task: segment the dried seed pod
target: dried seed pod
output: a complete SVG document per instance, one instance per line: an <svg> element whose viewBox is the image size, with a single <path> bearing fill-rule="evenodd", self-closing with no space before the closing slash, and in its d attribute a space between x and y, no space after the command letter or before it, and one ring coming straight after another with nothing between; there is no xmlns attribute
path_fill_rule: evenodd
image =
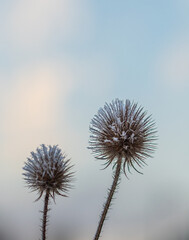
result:
<svg viewBox="0 0 189 240"><path fill-rule="evenodd" d="M154 151L156 145L155 142L156 138L155 134L156 134L155 124L151 117L152 116L146 116L147 113L144 111L142 107L138 107L136 103L132 103L128 100L124 101L117 99L108 104L105 104L104 108L100 108L98 112L94 117L91 122L90 131L92 134L89 141L89 147L92 151L97 159L105 160L105 167L109 166L112 162L116 162L120 155L122 157L123 169L126 175L126 165L129 171L132 166L137 172L136 164L141 168L145 163L145 157L151 157L151 155Z"/></svg>
<svg viewBox="0 0 189 240"><path fill-rule="evenodd" d="M66 160L66 155L62 154L61 149L57 146L50 146L46 147L43 143L40 148L37 148L36 152L31 152L31 157L27 159L24 168L24 172L23 174L29 188L30 188L34 191L38 191L39 195L38 200L40 199L43 193L48 189L50 196L54 199L56 194L60 195L65 196L71 187L71 183L73 176L73 172L71 172L72 166L70 163L70 159Z"/></svg>

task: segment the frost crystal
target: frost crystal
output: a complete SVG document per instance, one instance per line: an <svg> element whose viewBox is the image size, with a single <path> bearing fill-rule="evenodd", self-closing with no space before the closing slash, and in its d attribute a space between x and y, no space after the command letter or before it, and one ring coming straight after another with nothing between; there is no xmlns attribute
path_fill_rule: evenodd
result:
<svg viewBox="0 0 189 240"><path fill-rule="evenodd" d="M146 116L146 112L144 112L142 107L138 107L136 103L131 103L128 99L124 102L118 99L109 104L105 104L104 108L100 108L97 115L95 115L91 122L90 131L92 134L89 141L89 147L92 151L97 159L106 160L106 167L121 156L123 160L123 169L125 173L126 164L128 168L131 166L136 170L135 163L141 167L145 162L146 157L150 157L154 150L155 149L156 131L154 122L151 118L151 116Z"/></svg>
<svg viewBox="0 0 189 240"><path fill-rule="evenodd" d="M113 137L113 141L115 142L119 142L119 139L117 137Z"/></svg>
<svg viewBox="0 0 189 240"><path fill-rule="evenodd" d="M31 157L27 159L24 168L23 166L24 174L24 179L32 190L37 190L39 194L39 199L42 195L45 190L50 190L51 197L55 198L55 194L66 196L66 195L61 193L67 193L71 186L70 182L71 182L73 176L73 172L69 172L72 167L70 164L70 160L66 160L66 156L62 154L61 149L56 146L51 146L47 147L42 143L41 148L37 148L36 153L31 152Z"/></svg>

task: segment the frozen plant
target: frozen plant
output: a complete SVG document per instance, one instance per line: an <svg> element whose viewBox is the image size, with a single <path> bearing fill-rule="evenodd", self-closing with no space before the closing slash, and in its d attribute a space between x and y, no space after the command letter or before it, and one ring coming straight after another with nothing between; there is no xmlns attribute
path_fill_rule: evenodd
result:
<svg viewBox="0 0 189 240"><path fill-rule="evenodd" d="M70 165L70 159L66 160L66 155L62 154L61 149L57 146L50 146L46 147L43 143L41 147L37 148L36 152L31 152L31 157L26 160L24 168L24 179L31 190L38 192L39 196L36 201L42 197L43 193L45 194L44 201L44 205L42 223L42 228L41 226L42 234L42 240L46 240L46 230L47 224L49 199L50 197L55 201L55 194L67 197L67 193L72 186L71 183L73 178L72 165Z"/></svg>
<svg viewBox="0 0 189 240"><path fill-rule="evenodd" d="M94 239L94 240L98 240L108 211L110 207L112 199L119 183L121 171L127 176L127 169L129 173L131 167L140 173L136 166L141 167L145 164L145 159L151 156L155 149L156 145L155 141L156 139L156 130L154 121L147 114L142 107L138 107L137 103L131 103L129 100L123 101L116 99L109 104L105 103L104 108L100 108L98 112L91 121L90 130L91 134L89 142L89 150L90 148L96 158L104 161L105 168L112 164L114 172L112 185L108 193L107 199L104 205L103 209Z"/></svg>

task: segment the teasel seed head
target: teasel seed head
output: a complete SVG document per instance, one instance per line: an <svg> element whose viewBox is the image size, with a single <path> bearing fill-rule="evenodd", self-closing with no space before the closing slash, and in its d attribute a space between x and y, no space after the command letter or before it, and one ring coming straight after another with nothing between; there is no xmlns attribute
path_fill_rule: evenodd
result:
<svg viewBox="0 0 189 240"><path fill-rule="evenodd" d="M123 101L118 99L114 99L110 104L105 103L104 108L100 108L98 112L94 117L91 122L90 129L91 134L89 142L89 149L91 149L94 155L98 159L105 160L105 168L112 163L116 163L121 155L122 161L122 168L126 176L126 167L130 173L130 167L134 168L137 172L142 173L137 170L136 165L141 167L145 164L145 160L147 157L151 157L156 147L156 139L157 141L155 123L152 119L151 116L147 116L147 112L143 110L141 106L138 107L137 103L132 102L132 104L129 100Z"/></svg>
<svg viewBox="0 0 189 240"><path fill-rule="evenodd" d="M36 201L40 199L44 192L49 191L51 197L55 200L55 194L60 195L66 197L69 190L72 186L71 181L72 183L74 172L73 174L72 169L73 165L70 165L70 159L66 159L65 153L64 155L61 150L57 145L51 146L46 146L42 143L41 147L37 148L36 152L31 152L31 157L27 158L25 165L23 168L24 172L24 178L29 188L33 190L38 192L39 196Z"/></svg>

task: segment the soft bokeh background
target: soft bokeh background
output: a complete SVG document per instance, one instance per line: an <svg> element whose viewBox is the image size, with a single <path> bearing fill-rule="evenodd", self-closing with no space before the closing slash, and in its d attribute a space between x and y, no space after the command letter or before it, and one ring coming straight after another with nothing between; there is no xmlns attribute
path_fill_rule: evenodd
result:
<svg viewBox="0 0 189 240"><path fill-rule="evenodd" d="M102 239L107 240L189 240L189 164L188 160L189 152L188 142L189 130L188 126L189 120L189 0L131 0L125 1L47 0L0 0L0 97L0 141L1 145L0 158L0 240L37 240L40 236L39 228L41 215L42 201L33 203L36 198L36 193L29 193L22 178L22 167L29 154L41 144L58 144L72 159L76 172L75 188L70 193L70 197L65 199L59 196L50 213L49 240L87 240L93 237L107 189L111 183L112 168L101 171L101 161L95 161L88 148L89 124L91 119L101 106L115 98L136 100L156 119L159 134L158 148L153 159L147 159L148 166L143 169L144 175L140 175L133 171L129 181L122 175L122 181L107 222L104 227Z"/></svg>

